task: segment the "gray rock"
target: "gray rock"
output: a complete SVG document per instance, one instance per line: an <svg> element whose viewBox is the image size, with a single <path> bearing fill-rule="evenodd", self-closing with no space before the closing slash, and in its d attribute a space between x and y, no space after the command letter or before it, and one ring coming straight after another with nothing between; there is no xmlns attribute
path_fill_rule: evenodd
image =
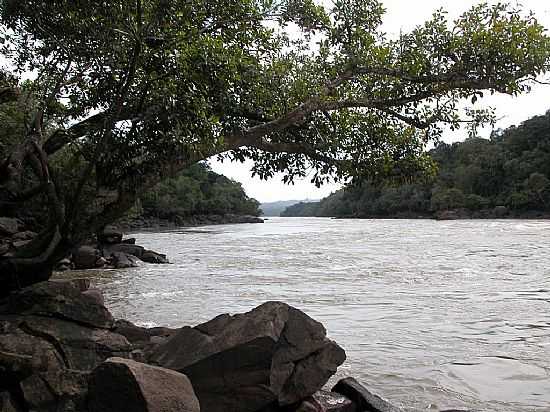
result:
<svg viewBox="0 0 550 412"><path fill-rule="evenodd" d="M73 322L50 318L31 316L25 316L21 321L21 326L26 334L40 338L52 343L61 359L64 368L85 371L90 371L105 360L114 356L129 358L133 348L126 338L109 330L89 327Z"/></svg>
<svg viewBox="0 0 550 412"><path fill-rule="evenodd" d="M503 206L497 206L492 210L494 211L494 215L498 218L504 217L508 215L509 214L509 210L507 207Z"/></svg>
<svg viewBox="0 0 550 412"><path fill-rule="evenodd" d="M9 298L8 302L7 312L12 314L23 315L34 315L51 317L70 320L93 327L110 329L113 326L114 320L110 312L93 297L84 294L69 282L42 282L26 288L13 294Z"/></svg>
<svg viewBox="0 0 550 412"><path fill-rule="evenodd" d="M162 343L171 336L176 333L177 330L163 327L148 328L140 327L126 320L116 320L113 331L126 337L130 343L131 343L136 347L144 347L149 344L158 344Z"/></svg>
<svg viewBox="0 0 550 412"><path fill-rule="evenodd" d="M7 375L13 383L26 378L34 373L43 371L60 369L64 367L64 361L61 355L57 350L54 343L32 334L26 332L26 324L19 318L2 316L0 320L2 327L0 334L0 370L2 375Z"/></svg>
<svg viewBox="0 0 550 412"><path fill-rule="evenodd" d="M62 283L66 283L71 285L81 292L87 291L90 288L91 282L90 278L72 278L70 279L50 279L49 282ZM69 259L63 259L60 263L67 261Z"/></svg>
<svg viewBox="0 0 550 412"><path fill-rule="evenodd" d="M200 412L200 406L189 380L185 375L169 370L144 364L129 360L117 358L111 358L96 368L91 375L89 390L89 412L118 412L122 411L143 412L166 412L170 411L187 412ZM209 410L203 408L204 412Z"/></svg>
<svg viewBox="0 0 550 412"><path fill-rule="evenodd" d="M108 263L108 261L103 257L99 257L95 264L96 269L97 268L101 268L105 267Z"/></svg>
<svg viewBox="0 0 550 412"><path fill-rule="evenodd" d="M6 243L2 244L0 244L0 256L2 256L9 252L10 248L10 245Z"/></svg>
<svg viewBox="0 0 550 412"><path fill-rule="evenodd" d="M16 249L20 249L22 248L31 242L31 240L18 240L20 241L16 241L12 242L12 246Z"/></svg>
<svg viewBox="0 0 550 412"><path fill-rule="evenodd" d="M117 244L109 245L103 247L103 256L107 258L111 256L116 253L123 253L141 258L144 252L144 247L136 245L121 243Z"/></svg>
<svg viewBox="0 0 550 412"><path fill-rule="evenodd" d="M111 254L111 265L117 269L130 268L137 267L139 266L138 262L140 262L138 258L132 255L121 252L115 252Z"/></svg>
<svg viewBox="0 0 550 412"><path fill-rule="evenodd" d="M11 236L17 233L18 232L21 225L18 219L6 217L0 217L0 235L4 235Z"/></svg>
<svg viewBox="0 0 550 412"><path fill-rule="evenodd" d="M140 259L145 262L149 263L158 264L168 264L169 262L164 254L160 254L156 252L149 250L145 250Z"/></svg>
<svg viewBox="0 0 550 412"><path fill-rule="evenodd" d="M135 245L136 243L136 238L127 238L122 240L122 243L127 244Z"/></svg>
<svg viewBox="0 0 550 412"><path fill-rule="evenodd" d="M37 233L32 231L26 231L22 232L19 232L13 235L12 238L13 241L30 240L34 239L37 235Z"/></svg>
<svg viewBox="0 0 550 412"><path fill-rule="evenodd" d="M296 412L361 412L351 400L344 396L337 393L325 391L322 390L317 392L311 397L303 401L296 410Z"/></svg>
<svg viewBox="0 0 550 412"><path fill-rule="evenodd" d="M357 406L359 411L386 412L403 412L403 410L394 406L384 399L372 393L355 379L350 377L341 379L333 388L332 392L338 393L350 399Z"/></svg>
<svg viewBox="0 0 550 412"><path fill-rule="evenodd" d="M73 261L76 269L92 269L96 267L96 261L102 256L99 250L90 246L82 246L73 251Z"/></svg>
<svg viewBox="0 0 550 412"><path fill-rule="evenodd" d="M105 303L103 294L100 290L95 288L92 288L83 292L82 291L83 295L85 295L92 298L97 304L101 306L105 306Z"/></svg>
<svg viewBox="0 0 550 412"><path fill-rule="evenodd" d="M301 311L279 302L268 302L247 313L233 316L223 315L194 328L185 327L149 354L150 362L185 373L191 380L204 411L213 412L254 412L275 403L281 406L293 404L313 394L322 387L345 359L345 353L337 344L327 339L324 327Z"/></svg>
<svg viewBox="0 0 550 412"><path fill-rule="evenodd" d="M70 259L69 258L65 258L61 260L56 264L55 269L57 271L66 271L71 269L72 265L72 263Z"/></svg>
<svg viewBox="0 0 550 412"><path fill-rule="evenodd" d="M88 374L90 373L66 369L58 370L34 374L24 380L20 384L21 390L26 403L32 410L44 412L80 412L85 410L86 406L86 399L88 388Z"/></svg>
<svg viewBox="0 0 550 412"><path fill-rule="evenodd" d="M104 244L117 244L122 242L123 234L119 229L114 226L106 226L102 232L98 234L98 239L99 243Z"/></svg>

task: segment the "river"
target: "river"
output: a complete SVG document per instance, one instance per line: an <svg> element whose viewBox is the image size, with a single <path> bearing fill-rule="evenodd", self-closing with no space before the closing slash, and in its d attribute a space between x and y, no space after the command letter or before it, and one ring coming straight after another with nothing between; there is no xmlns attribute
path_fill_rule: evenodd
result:
<svg viewBox="0 0 550 412"><path fill-rule="evenodd" d="M173 265L145 265L135 269L94 273L95 282L104 292L107 305L115 315L147 326L160 325L176 326L195 325L219 314L247 311L267 300L280 300L299 308L324 324L331 338L345 348L348 359L338 372L338 377L350 375L399 406L432 410L456 408L490 411L550 411L550 221L532 221L335 220L319 218L273 218L262 224L226 225L134 234L140 244L168 255Z"/></svg>

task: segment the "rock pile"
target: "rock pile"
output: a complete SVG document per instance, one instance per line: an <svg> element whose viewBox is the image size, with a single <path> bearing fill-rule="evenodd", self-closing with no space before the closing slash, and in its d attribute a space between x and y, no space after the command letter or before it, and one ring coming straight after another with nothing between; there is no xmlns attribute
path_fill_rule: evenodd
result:
<svg viewBox="0 0 550 412"><path fill-rule="evenodd" d="M149 263L162 264L170 263L167 259L166 255L146 249L143 247L135 244L136 238L123 239L123 233L114 227L108 225L102 233L98 234L98 241L97 245L88 245L82 246L74 250L70 256L60 261L56 269L60 271L72 269L117 268L115 269L137 267L140 261Z"/></svg>
<svg viewBox="0 0 550 412"><path fill-rule="evenodd" d="M142 412L218 412L359 412L363 411L396 412L395 408L369 392L354 380L343 380L330 392L319 391L346 357L342 348L327 338L324 327L299 310L279 302L268 302L247 313L232 316L224 314L193 328L142 328L122 320L115 321L98 296L99 292L89 288L89 280L43 282L13 293L7 298L0 301L0 412L42 411L47 412L103 412L128 410Z"/></svg>
<svg viewBox="0 0 550 412"><path fill-rule="evenodd" d="M8 217L0 217L0 256L13 254L17 250L24 246L37 236L35 232L28 230L25 224L19 219Z"/></svg>

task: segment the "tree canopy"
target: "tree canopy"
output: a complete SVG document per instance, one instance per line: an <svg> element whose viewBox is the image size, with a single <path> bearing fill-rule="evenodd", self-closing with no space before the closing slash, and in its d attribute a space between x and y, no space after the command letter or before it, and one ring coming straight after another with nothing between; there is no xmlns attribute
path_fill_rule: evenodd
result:
<svg viewBox="0 0 550 412"><path fill-rule="evenodd" d="M451 23L443 11L436 11L430 20L395 39L388 38L380 28L385 9L378 0L335 0L329 10L309 0L133 0L92 1L82 0L0 0L1 55L10 62L10 70L0 76L0 102L4 121L1 134L10 136L0 155L1 199L14 203L40 198L47 210L42 221L44 232L21 257L9 257L9 266L21 268L48 262L94 230L116 218L132 205L139 191L199 161L215 155L238 160L253 159L253 172L265 179L282 170L287 181L310 174L317 185L330 178L403 174L413 175L432 168L424 149L428 142L439 137L444 123L458 128L463 122L492 122L492 111L480 108L459 110L465 98L473 104L484 92L518 94L529 90L531 83L550 66L550 39L533 16L506 4L476 6Z"/></svg>

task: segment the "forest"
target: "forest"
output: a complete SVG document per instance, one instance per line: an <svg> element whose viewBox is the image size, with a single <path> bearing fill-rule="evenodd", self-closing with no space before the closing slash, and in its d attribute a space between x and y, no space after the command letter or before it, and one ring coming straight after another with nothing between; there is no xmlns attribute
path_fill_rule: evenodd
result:
<svg viewBox="0 0 550 412"><path fill-rule="evenodd" d="M260 212L259 207L259 202L247 196L240 183L212 171L206 163L198 163L178 174L176 177L164 181L140 197L131 213L133 215L137 214L146 217L153 217L178 222L197 215L245 215L258 216Z"/></svg>
<svg viewBox="0 0 550 412"><path fill-rule="evenodd" d="M375 217L427 217L451 210L460 210L460 217L534 217L550 210L550 110L543 115L534 117L517 126L513 126L505 130L494 131L488 139L476 137L449 144L440 141L430 153L437 166L435 176L425 176L400 182L364 180L348 186L315 203L300 203L287 208L281 216Z"/></svg>

